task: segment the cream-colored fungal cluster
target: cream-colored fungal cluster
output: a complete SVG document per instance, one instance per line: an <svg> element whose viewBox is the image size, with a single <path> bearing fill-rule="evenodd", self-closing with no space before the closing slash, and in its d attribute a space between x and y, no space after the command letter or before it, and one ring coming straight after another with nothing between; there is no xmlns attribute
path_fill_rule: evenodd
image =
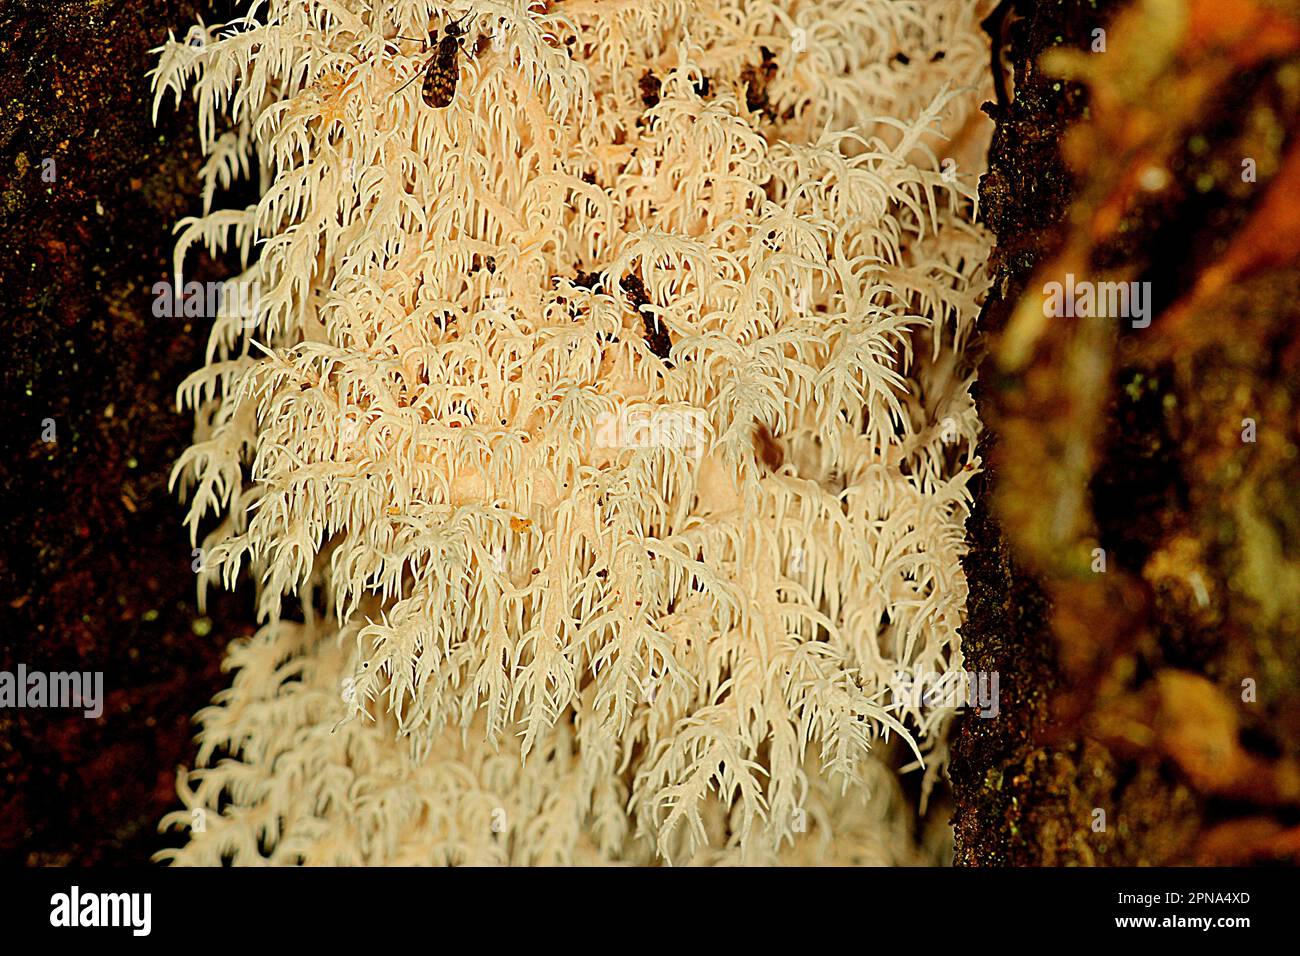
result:
<svg viewBox="0 0 1300 956"><path fill-rule="evenodd" d="M900 862L910 859L906 809L872 743L892 734L922 754L945 715L890 696L894 673L954 670L965 586L959 564L977 427L962 353L985 285L986 238L972 225L985 51L966 0L549 0L401 0L269 0L238 22L167 42L154 81L158 100L193 91L205 151L204 216L182 223L176 279L190 245L238 243L260 296L253 316L222 315L212 333L208 364L180 388L198 419L196 442L176 466L195 535L205 529L203 583L254 574L263 629L228 652L234 684L201 714L199 768L181 779L189 843L167 857L185 864L245 863ZM456 66L450 106L427 106L417 77L435 51L419 38L458 19L466 30ZM260 177L261 202L245 209L215 209L218 189L248 173Z"/></svg>

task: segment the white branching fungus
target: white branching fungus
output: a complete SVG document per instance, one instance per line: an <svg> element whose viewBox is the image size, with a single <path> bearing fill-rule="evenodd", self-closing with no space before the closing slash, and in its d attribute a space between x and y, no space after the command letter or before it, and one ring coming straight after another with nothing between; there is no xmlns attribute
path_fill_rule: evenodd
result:
<svg viewBox="0 0 1300 956"><path fill-rule="evenodd" d="M181 776L188 844L163 856L185 864L242 863L899 862L907 859L906 816L892 775L869 749L892 733L922 756L946 714L890 698L893 674L955 670L965 586L959 563L977 430L962 353L985 285L986 238L971 222L981 142L977 87L988 62L966 0L608 0L254 1L245 19L167 42L154 78L156 102L193 91L204 151L203 214L178 226L177 283L190 246L236 244L259 291L255 315L218 317L206 365L179 389L198 417L196 441L175 468L195 537L205 527L203 584L254 574L263 629L229 649L234 684L200 715L199 769ZM435 52L418 38L463 17L465 32L451 104L434 109L411 80ZM220 188L255 171L262 199L246 209L215 209Z"/></svg>

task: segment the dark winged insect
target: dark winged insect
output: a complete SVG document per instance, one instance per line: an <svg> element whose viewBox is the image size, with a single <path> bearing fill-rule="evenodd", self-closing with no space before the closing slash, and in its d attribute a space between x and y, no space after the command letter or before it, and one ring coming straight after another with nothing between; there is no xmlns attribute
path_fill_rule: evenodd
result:
<svg viewBox="0 0 1300 956"><path fill-rule="evenodd" d="M459 77L459 57L464 45L465 32L462 25L471 14L467 13L459 20L446 25L442 39L438 40L438 32L436 28L430 31L428 45L437 47L422 69L423 74L422 97L427 105L434 108L444 108L450 105L455 96ZM399 94L420 76L419 72L398 91ZM397 37L402 40L415 38Z"/></svg>

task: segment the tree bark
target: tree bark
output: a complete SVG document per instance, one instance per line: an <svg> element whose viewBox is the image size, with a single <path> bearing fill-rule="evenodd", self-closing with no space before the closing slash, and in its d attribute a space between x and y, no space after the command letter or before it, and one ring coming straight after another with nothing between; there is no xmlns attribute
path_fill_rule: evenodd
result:
<svg viewBox="0 0 1300 956"><path fill-rule="evenodd" d="M1000 39L1015 72L1013 100L991 108L998 125L981 191L983 214L997 237L994 288L983 313L979 403L987 465L968 532L971 599L962 643L968 670L1000 671L1003 703L999 719L959 718L952 747L957 863L967 865L1101 865L1247 863L1296 859L1300 846L1293 814L1300 800L1300 506L1295 495L1300 406L1297 345L1300 170L1300 5L1218 0L1125 4L1054 0L1008 18ZM1048 282L1145 282L1150 315L1048 315Z"/></svg>

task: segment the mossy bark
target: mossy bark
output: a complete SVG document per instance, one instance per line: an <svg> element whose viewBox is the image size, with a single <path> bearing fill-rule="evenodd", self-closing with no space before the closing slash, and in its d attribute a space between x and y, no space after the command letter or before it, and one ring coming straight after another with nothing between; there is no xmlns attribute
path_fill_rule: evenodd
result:
<svg viewBox="0 0 1300 956"><path fill-rule="evenodd" d="M150 47L200 15L212 20L212 6L172 0L127 0L74 5L52 2L0 3L0 285L7 356L2 369L5 409L0 484L5 499L0 577L4 669L103 671L105 702L99 720L68 709L0 709L0 855L25 864L144 863L162 844L156 821L175 804L175 767L192 759L190 716L224 683L218 665L226 642L246 630L248 596L215 595L204 617L198 613L190 543L181 526L179 505L166 486L171 464L189 442L192 421L174 408L175 386L202 361L206 322L153 317L151 286L170 277L171 227L179 217L197 211L193 185L200 160L190 110L164 105L156 129L149 116ZM220 277L223 264L200 262L200 276Z"/></svg>
<svg viewBox="0 0 1300 956"><path fill-rule="evenodd" d="M1001 671L1004 704L998 720L959 719L951 759L959 865L1242 863L1296 858L1300 793L1300 639L1300 513L1294 493L1300 433L1296 197L1300 187L1300 11L1296 4L1114 3L1053 0L1011 17L1002 40L1017 77L1012 103L992 109L998 126L982 191L983 213L997 237L994 290L984 311L979 403L988 465L968 529L971 600L963 640L967 669ZM1040 316L1042 285L1072 270L1080 278L1150 283L1153 322Z"/></svg>

